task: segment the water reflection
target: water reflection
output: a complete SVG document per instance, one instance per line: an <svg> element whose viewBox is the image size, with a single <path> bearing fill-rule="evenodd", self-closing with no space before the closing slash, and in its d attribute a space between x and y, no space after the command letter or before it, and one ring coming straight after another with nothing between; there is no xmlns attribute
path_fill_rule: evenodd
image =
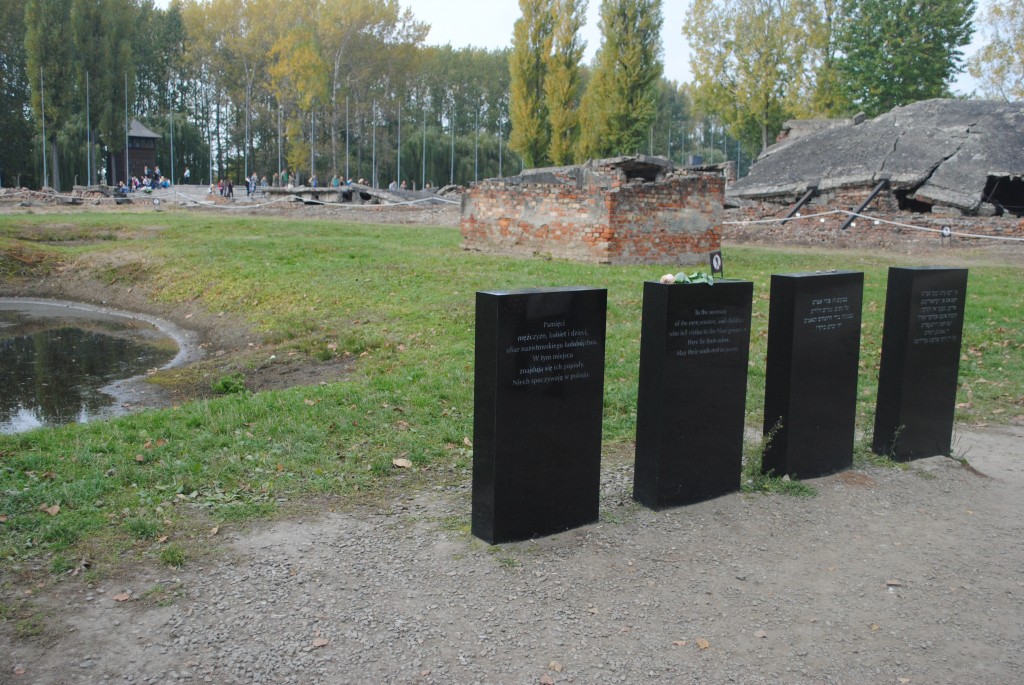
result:
<svg viewBox="0 0 1024 685"><path fill-rule="evenodd" d="M167 364L177 353L177 345L149 323L116 315L58 306L0 301L0 433L14 433L41 426L52 426L112 416L120 411L113 397L100 390L112 382L145 373L149 369Z"/></svg>

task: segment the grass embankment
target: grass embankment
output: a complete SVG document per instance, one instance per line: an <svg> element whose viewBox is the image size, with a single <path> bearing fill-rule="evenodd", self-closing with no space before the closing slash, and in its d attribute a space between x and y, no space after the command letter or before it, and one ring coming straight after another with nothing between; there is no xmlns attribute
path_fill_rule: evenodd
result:
<svg viewBox="0 0 1024 685"><path fill-rule="evenodd" d="M356 492L374 491L394 471L393 458L408 458L414 467L403 476L432 482L464 475L471 466L474 291L532 286L587 285L609 288L604 438L611 451L628 454L635 427L642 280L660 277L665 267L607 267L556 261L493 258L463 253L457 230L366 226L323 221L219 217L169 212L158 214L0 217L0 264L5 280L69 264L117 287L143 289L152 300L234 314L262 332L276 354L289 350L321 359L347 354L359 357L353 375L343 382L255 394L243 393L113 420L0 438L0 565L32 557L59 573L81 561L154 556L179 564L215 525L264 516L330 495L342 502ZM1024 414L1024 324L1019 293L1024 274L1019 268L971 266L957 419L972 422L1011 420ZM887 266L908 261L897 255L729 248L726 275L755 281L755 294L747 425L761 426L769 277L773 273L842 268L866 272L858 414L859 430L871 433ZM699 401L701 388L680 387Z"/></svg>

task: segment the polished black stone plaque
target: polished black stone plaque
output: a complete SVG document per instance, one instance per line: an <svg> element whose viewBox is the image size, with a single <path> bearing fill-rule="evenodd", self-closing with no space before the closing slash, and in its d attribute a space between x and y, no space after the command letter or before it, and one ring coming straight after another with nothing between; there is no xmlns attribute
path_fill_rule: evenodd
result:
<svg viewBox="0 0 1024 685"><path fill-rule="evenodd" d="M901 460L908 460L939 455L950 456L968 272L964 269L932 267L894 268L889 269L873 442L873 451Z"/></svg>
<svg viewBox="0 0 1024 685"><path fill-rule="evenodd" d="M633 498L654 509L700 502L740 489L753 284L748 281L716 280L714 285L644 283L634 483Z"/></svg>
<svg viewBox="0 0 1024 685"><path fill-rule="evenodd" d="M577 287L476 293L476 325L472 533L491 544L536 538L598 520L607 290Z"/></svg>
<svg viewBox="0 0 1024 685"><path fill-rule="evenodd" d="M818 477L852 466L863 288L862 272L836 272L772 275L771 282L763 431L767 435L778 426L763 456L763 472L802 478Z"/></svg>

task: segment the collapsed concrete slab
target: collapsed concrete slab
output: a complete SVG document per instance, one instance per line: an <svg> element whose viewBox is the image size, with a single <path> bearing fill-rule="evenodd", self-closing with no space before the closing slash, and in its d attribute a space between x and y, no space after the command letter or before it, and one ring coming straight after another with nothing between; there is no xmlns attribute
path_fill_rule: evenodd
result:
<svg viewBox="0 0 1024 685"><path fill-rule="evenodd" d="M466 250L513 256L546 256L607 264L692 264L703 260L710 251L719 249L726 167L703 167L676 170L668 159L640 155L588 161L585 165L527 170L515 177L486 180L475 184L463 195L460 224Z"/></svg>
<svg viewBox="0 0 1024 685"><path fill-rule="evenodd" d="M874 119L860 122L856 119L809 122L790 122L779 142L765 150L747 175L727 189L727 202L738 204L754 200L790 204L816 182L819 194L849 195L850 190L869 190L887 175L890 192L901 210L931 211L935 208L954 208L965 215L1024 214L1024 104L991 101L934 99L897 108Z"/></svg>

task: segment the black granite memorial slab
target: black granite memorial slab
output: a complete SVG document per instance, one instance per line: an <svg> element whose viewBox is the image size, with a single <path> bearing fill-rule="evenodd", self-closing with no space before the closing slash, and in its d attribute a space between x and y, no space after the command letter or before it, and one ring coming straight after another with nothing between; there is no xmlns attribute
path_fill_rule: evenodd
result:
<svg viewBox="0 0 1024 685"><path fill-rule="evenodd" d="M713 285L644 283L634 485L633 498L654 509L700 502L740 489L753 284L748 281L716 280Z"/></svg>
<svg viewBox="0 0 1024 685"><path fill-rule="evenodd" d="M873 444L873 451L901 460L908 460L939 455L950 456L968 272L966 269L931 267L889 268Z"/></svg>
<svg viewBox="0 0 1024 685"><path fill-rule="evenodd" d="M607 290L577 287L476 293L476 327L472 533L491 544L528 539L562 531L598 520Z"/></svg>
<svg viewBox="0 0 1024 685"><path fill-rule="evenodd" d="M863 284L863 273L840 271L836 272L772 275L771 284L765 390L764 434L776 431L763 456L763 472L802 478L818 477L852 466L855 421Z"/></svg>

